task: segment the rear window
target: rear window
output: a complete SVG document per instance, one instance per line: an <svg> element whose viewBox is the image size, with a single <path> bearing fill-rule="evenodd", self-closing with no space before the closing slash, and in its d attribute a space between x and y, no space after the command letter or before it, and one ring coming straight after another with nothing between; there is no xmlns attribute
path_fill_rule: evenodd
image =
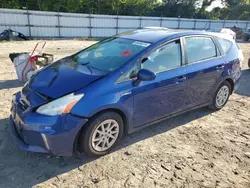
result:
<svg viewBox="0 0 250 188"><path fill-rule="evenodd" d="M222 49L222 55L228 54L227 53L230 49L232 45L232 42L228 40L224 39L217 39L217 40L219 43Z"/></svg>
<svg viewBox="0 0 250 188"><path fill-rule="evenodd" d="M186 50L187 54L188 64L190 64L201 61L211 58L216 57L217 53L217 51L216 47L213 42L211 38L205 37L189 37L187 38L186 39Z"/></svg>

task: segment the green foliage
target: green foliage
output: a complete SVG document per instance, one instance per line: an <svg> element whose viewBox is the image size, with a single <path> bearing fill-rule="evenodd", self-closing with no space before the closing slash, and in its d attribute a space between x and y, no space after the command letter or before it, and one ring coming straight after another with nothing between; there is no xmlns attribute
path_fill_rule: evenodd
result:
<svg viewBox="0 0 250 188"><path fill-rule="evenodd" d="M223 8L218 8L220 7L215 8L210 12L209 13L207 17L213 19L223 19L228 20L226 19L235 20L250 20L250 0L224 0L224 2L226 6Z"/></svg>
<svg viewBox="0 0 250 188"><path fill-rule="evenodd" d="M0 0L0 8L27 9L31 10L54 11L77 13L83 13L104 14L142 16L157 16L172 17L193 18L216 19L231 19L250 20L250 0L222 0L225 6L224 8L215 7L212 11L208 12L207 9L215 0L24 0Z"/></svg>
<svg viewBox="0 0 250 188"><path fill-rule="evenodd" d="M21 7L21 6L19 2L20 1L14 0L1 0L0 3L0 8L5 8L20 9Z"/></svg>

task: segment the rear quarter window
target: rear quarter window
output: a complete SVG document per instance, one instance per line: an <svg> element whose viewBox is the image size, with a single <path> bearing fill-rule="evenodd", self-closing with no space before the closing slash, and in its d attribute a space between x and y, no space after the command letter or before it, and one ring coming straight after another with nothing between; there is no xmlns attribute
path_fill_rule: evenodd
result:
<svg viewBox="0 0 250 188"><path fill-rule="evenodd" d="M217 39L218 42L221 47L222 51L222 53L221 51L222 55L224 55L228 53L228 52L231 48L233 44L231 41L224 39L218 38L220 39Z"/></svg>

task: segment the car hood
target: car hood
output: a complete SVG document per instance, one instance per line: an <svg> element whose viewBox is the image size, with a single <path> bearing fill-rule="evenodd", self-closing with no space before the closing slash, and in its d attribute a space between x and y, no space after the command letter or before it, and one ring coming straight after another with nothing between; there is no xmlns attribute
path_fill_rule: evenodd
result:
<svg viewBox="0 0 250 188"><path fill-rule="evenodd" d="M53 98L57 98L62 96L80 89L99 79L104 76L104 75L97 71L93 71L85 66L75 64L70 62L72 60L69 58L67 58L54 63L40 71L36 75L32 77L29 83L29 88L47 97ZM80 68L77 66L81 66L81 71L77 70Z"/></svg>

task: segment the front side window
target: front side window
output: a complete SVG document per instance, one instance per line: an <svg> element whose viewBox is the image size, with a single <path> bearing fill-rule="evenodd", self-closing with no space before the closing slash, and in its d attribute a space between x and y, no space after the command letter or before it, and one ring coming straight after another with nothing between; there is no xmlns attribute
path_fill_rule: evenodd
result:
<svg viewBox="0 0 250 188"><path fill-rule="evenodd" d="M107 72L111 72L115 70L120 67L130 59L150 45L150 43L133 40L122 38L110 38L98 43L97 43L90 47L78 53L72 57L71 67L87 66L90 68L97 69L101 71Z"/></svg>
<svg viewBox="0 0 250 188"><path fill-rule="evenodd" d="M168 70L182 66L181 65L181 49L180 40L176 40L176 41L169 43L161 47L154 51L148 56L146 61L143 62L141 67L144 69L147 69L155 73L156 73Z"/></svg>
<svg viewBox="0 0 250 188"><path fill-rule="evenodd" d="M191 64L200 61L215 57L216 57L217 53L217 50L215 45L211 38L205 37L190 37L186 38L186 52L188 63L189 64Z"/></svg>
<svg viewBox="0 0 250 188"><path fill-rule="evenodd" d="M232 45L232 42L228 40L219 38L218 40L217 38L217 40L220 45L222 49L222 53L223 55L226 54L227 54L227 53L230 49Z"/></svg>
<svg viewBox="0 0 250 188"><path fill-rule="evenodd" d="M133 68L131 68L121 75L117 81L117 83L125 82L131 80L131 79L135 79L137 76L137 74L139 70L139 62L137 62L131 67Z"/></svg>

